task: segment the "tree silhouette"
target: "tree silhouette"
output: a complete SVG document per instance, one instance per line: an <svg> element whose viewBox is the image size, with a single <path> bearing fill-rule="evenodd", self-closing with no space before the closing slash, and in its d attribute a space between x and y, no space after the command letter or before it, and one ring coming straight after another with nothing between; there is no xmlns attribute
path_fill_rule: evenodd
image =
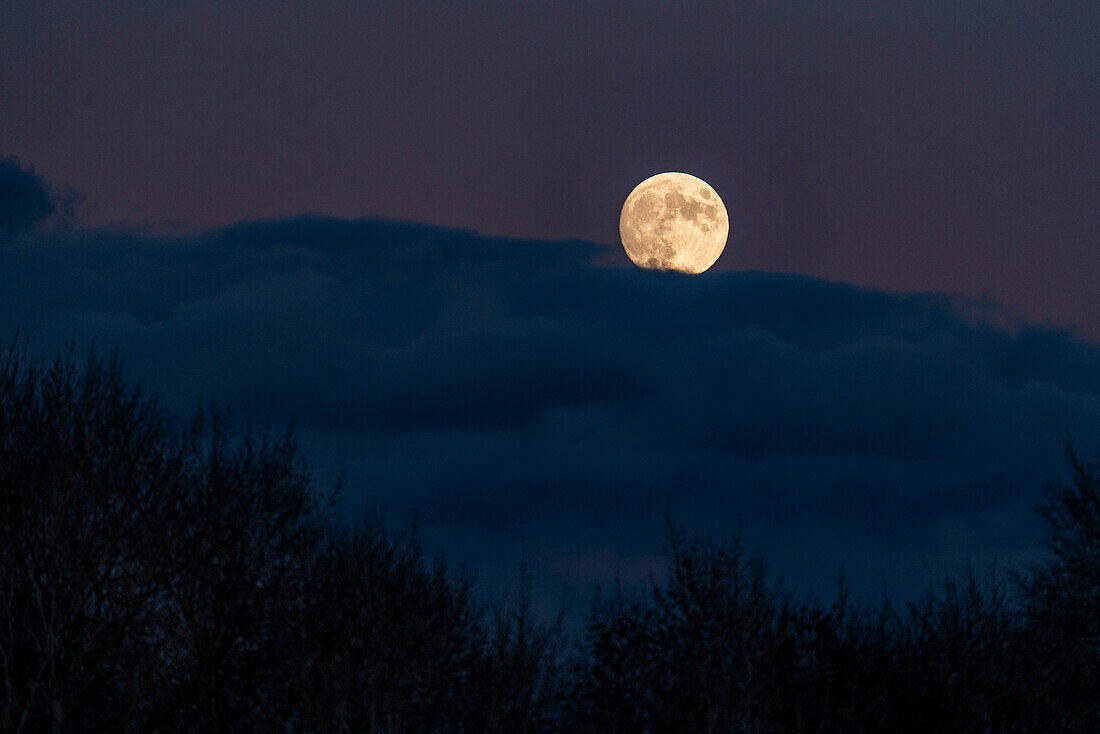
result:
<svg viewBox="0 0 1100 734"><path fill-rule="evenodd" d="M28 360L23 350L13 345L0 352L0 567L0 605L4 605L0 657L3 697L0 720L7 731L110 729L118 719L140 719L142 705L152 697L158 682L157 657L164 638L163 615L171 579L162 572L169 560L165 537L173 501L185 484L185 447L173 436L165 415L139 392L124 386L117 361L104 365L91 356L83 371L77 372L70 353L47 368Z"/></svg>
<svg viewBox="0 0 1100 734"><path fill-rule="evenodd" d="M1100 688L1095 684L1100 678L1100 473L1096 465L1085 461L1070 446L1067 450L1072 475L1068 484L1062 482L1052 485L1039 511L1049 527L1048 546L1052 556L1047 564L1036 569L1025 582L1028 604L1030 653L1036 664L1033 689L1035 711L1052 726L1068 732L1094 732L1100 729Z"/></svg>
<svg viewBox="0 0 1100 734"><path fill-rule="evenodd" d="M323 511L326 499L314 490L290 432L276 440L231 430L227 413L201 410L185 431L175 431L158 403L126 385L117 359L103 364L92 353L80 368L69 351L48 368L14 344L0 351L0 728L15 732L148 731L229 731L532 732L551 730L561 698L558 682L560 627L534 621L528 584L517 600L498 602L489 613L474 600L469 580L451 574L442 560L428 564L413 532L390 538L381 521L364 522L354 531L340 530Z"/></svg>
<svg viewBox="0 0 1100 734"><path fill-rule="evenodd" d="M770 668L781 622L777 598L766 585L762 562L745 559L739 543L714 544L699 540L688 540L680 529L670 525L667 545L672 568L665 584L652 583L643 593L628 594L617 588L615 595L595 605L588 624L588 654L579 667L574 717L584 731L699 732L757 730L768 714L767 692L774 682L775 672Z"/></svg>
<svg viewBox="0 0 1100 734"><path fill-rule="evenodd" d="M766 583L761 561L745 558L739 544L686 539L682 530L672 527L669 538L670 577L633 593L617 588L613 596L595 603L589 618L587 644L576 667L570 731L601 732L1004 732L1049 731L1048 723L1037 719L1029 702L1033 673L1024 620L1009 602L1003 583L994 572L983 582L972 572L946 581L900 612L887 603L877 608L854 606L840 582L836 601L826 608L815 600L801 603L778 587Z"/></svg>
<svg viewBox="0 0 1100 734"><path fill-rule="evenodd" d="M670 521L666 544L670 573L634 590L617 586L590 606L585 635L565 660L562 618L540 622L533 611L530 575L522 570L517 594L479 603L470 579L426 558L415 532L389 533L381 517L369 517L350 530L330 516L338 495L316 490L289 431L280 437L233 430L226 412L201 409L185 430L177 430L155 400L126 384L118 360L76 362L71 349L48 366L16 343L0 349L0 732L365 732L372 734L600 732L663 733L1097 732L1100 724L1100 502L1097 467L1070 451L1071 481L1053 486L1039 513L1050 527L1050 558L1022 580L1019 604L996 572L982 579L973 570L934 586L905 608L853 604L842 579L832 604L800 599L767 579L762 561L746 556L739 542L692 537Z"/></svg>

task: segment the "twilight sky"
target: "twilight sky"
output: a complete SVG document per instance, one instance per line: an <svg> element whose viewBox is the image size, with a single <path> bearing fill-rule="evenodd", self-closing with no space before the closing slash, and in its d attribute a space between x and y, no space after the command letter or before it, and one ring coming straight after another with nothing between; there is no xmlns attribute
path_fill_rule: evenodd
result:
<svg viewBox="0 0 1100 734"><path fill-rule="evenodd" d="M1100 4L1077 0L753 2L467 2L274 2L270 0L69 2L38 0L5 8L0 26L0 152L18 156L55 181L89 196L89 222L172 222L205 225L310 212L345 217L372 215L465 228L504 236L617 242L618 207L635 183L661 170L685 170L711 182L729 206L733 236L719 269L793 272L895 290L932 290L991 297L1030 318L1076 327L1090 339L1100 339L1100 134Z"/></svg>
<svg viewBox="0 0 1100 734"><path fill-rule="evenodd" d="M1090 3L693 3L511 3L39 2L5 9L0 27L0 157L0 197L0 337L20 331L42 355L74 341L118 348L130 371L184 417L209 392L256 426L297 421L306 455L322 482L346 468L351 505L375 505L401 523L417 514L425 540L493 580L510 576L524 551L546 584L641 578L659 553L665 506L693 531L738 532L798 589L826 591L842 562L860 592L910 594L934 573L997 557L1009 565L1033 558L1041 532L1032 509L1060 469L1067 433L1089 457L1100 444L1100 44L1100 6ZM634 184L660 170L686 170L712 183L729 207L732 238L714 271L694 277L638 271L617 246L618 209Z"/></svg>

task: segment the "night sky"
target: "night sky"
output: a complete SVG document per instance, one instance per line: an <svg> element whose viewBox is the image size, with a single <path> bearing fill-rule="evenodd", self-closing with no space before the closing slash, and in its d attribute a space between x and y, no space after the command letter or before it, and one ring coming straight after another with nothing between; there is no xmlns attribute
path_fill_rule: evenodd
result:
<svg viewBox="0 0 1100 734"><path fill-rule="evenodd" d="M347 473L347 516L375 507L399 526L416 515L425 543L480 574L489 588L513 576L523 554L546 590L565 580L580 588L658 570L665 509L691 530L740 534L797 590L827 592L841 565L860 594L909 596L932 575L997 558L1010 567L1036 557L1041 527L1032 510L1063 467L1067 435L1090 458L1100 442L1100 4L1080 2L593 3L589 2L38 2L0 13L0 175L0 337L20 334L45 355L74 342L118 350L128 370L182 418L210 394L254 426L295 424L319 484ZM633 268L618 243L618 210L635 183L663 170L688 171L712 184L728 206L732 236L715 268L697 277Z"/></svg>

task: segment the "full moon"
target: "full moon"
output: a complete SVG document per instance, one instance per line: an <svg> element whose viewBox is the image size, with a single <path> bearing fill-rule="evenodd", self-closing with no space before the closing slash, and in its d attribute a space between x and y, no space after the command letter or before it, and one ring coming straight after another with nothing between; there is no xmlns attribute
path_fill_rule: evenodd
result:
<svg viewBox="0 0 1100 734"><path fill-rule="evenodd" d="M709 269L722 253L728 236L729 224L726 208L714 189L703 180L685 173L668 172L655 175L639 183L628 196L622 208L619 227L621 239L626 253L635 264L645 269L668 270L697 274Z"/></svg>

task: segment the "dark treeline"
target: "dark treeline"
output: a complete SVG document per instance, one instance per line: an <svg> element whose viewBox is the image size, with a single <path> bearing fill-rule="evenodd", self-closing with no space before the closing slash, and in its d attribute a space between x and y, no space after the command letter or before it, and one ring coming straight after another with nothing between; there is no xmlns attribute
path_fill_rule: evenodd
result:
<svg viewBox="0 0 1100 734"><path fill-rule="evenodd" d="M16 345L0 350L0 732L502 732L1100 732L1100 508L1097 468L1070 452L1071 481L1053 486L1041 511L1051 533L1047 563L1009 578L974 573L946 582L904 608L851 604L841 583L835 602L803 601L767 581L761 561L746 557L738 544L695 539L672 525L666 541L670 573L647 587L604 594L589 607L585 637L567 644L559 625L534 620L527 594L489 604L479 602L468 579L425 557L414 533L393 534L376 520L347 532L332 516L338 497L316 491L289 435L276 438L232 431L219 411L201 410L186 430L178 431L155 401L125 383L118 362L76 362L70 354L47 366Z"/></svg>

